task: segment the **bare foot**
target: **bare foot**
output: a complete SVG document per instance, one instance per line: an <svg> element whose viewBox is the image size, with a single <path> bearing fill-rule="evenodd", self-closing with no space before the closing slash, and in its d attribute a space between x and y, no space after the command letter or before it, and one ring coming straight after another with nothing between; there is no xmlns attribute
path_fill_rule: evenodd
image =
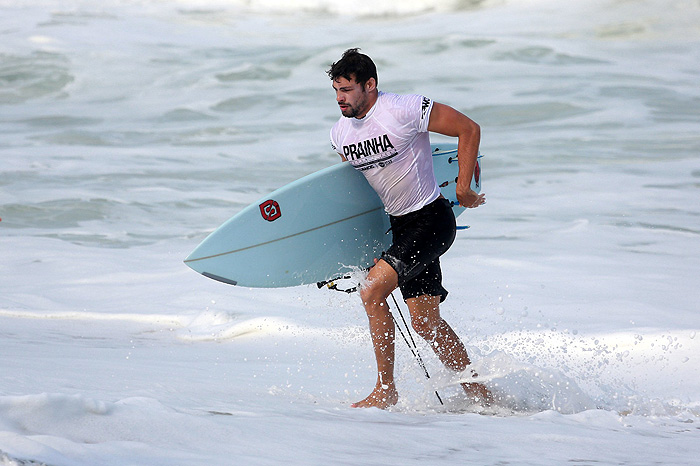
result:
<svg viewBox="0 0 700 466"><path fill-rule="evenodd" d="M370 395L364 399L351 405L354 408L366 408L375 407L381 409L386 409L391 406L395 405L398 401L398 392L394 386L382 385L377 387L376 387Z"/></svg>
<svg viewBox="0 0 700 466"><path fill-rule="evenodd" d="M485 407L492 406L494 403L494 399L492 394L484 384L476 382L472 383L463 383L461 384L469 399Z"/></svg>

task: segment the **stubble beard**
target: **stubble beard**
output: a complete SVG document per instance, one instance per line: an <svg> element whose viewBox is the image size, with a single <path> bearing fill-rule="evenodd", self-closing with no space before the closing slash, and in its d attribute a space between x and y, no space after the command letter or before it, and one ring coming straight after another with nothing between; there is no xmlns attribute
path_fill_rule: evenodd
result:
<svg viewBox="0 0 700 466"><path fill-rule="evenodd" d="M354 118L358 115L357 109L351 106L348 106L348 108L344 110L341 110L341 112L344 117L350 118Z"/></svg>
<svg viewBox="0 0 700 466"><path fill-rule="evenodd" d="M355 106L345 103L349 107L345 110L341 110L342 116L349 118L356 118L365 107L367 102L367 98L366 94L363 89L363 96L357 101Z"/></svg>

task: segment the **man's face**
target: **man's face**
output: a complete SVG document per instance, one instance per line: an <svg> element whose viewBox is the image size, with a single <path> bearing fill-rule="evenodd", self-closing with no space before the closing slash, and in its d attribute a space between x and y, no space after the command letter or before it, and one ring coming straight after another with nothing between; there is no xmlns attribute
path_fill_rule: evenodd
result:
<svg viewBox="0 0 700 466"><path fill-rule="evenodd" d="M336 99L341 110L342 115L349 118L363 118L369 110L368 99L368 94L365 88L355 81L354 76L349 80L342 77L336 78L333 82L333 87L336 92Z"/></svg>

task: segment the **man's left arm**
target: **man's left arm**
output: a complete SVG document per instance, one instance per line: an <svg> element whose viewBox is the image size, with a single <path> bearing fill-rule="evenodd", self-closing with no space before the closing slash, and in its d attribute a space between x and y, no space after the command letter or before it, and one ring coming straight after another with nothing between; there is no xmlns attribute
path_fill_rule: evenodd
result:
<svg viewBox="0 0 700 466"><path fill-rule="evenodd" d="M461 206L470 208L477 207L485 202L484 194L478 194L471 189L471 183L478 155L480 140L480 129L479 125L462 113L446 105L434 101L428 125L429 131L452 137L458 137L458 161L459 171L456 190L457 198Z"/></svg>

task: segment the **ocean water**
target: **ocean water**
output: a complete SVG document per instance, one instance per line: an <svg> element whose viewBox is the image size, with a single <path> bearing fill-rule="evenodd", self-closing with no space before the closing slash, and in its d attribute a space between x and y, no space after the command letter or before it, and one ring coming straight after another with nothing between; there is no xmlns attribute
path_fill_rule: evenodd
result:
<svg viewBox="0 0 700 466"><path fill-rule="evenodd" d="M0 1L0 465L457 464L697 464L700 434L700 123L700 2L693 0L486 0L338 1L326 0L184 0ZM465 342L482 378L500 398L497 408L485 413L466 402L455 387L461 376L444 371L426 346L418 345L432 376L428 381L401 340L397 340L397 372L401 401L389 412L348 408L371 389L376 374L360 299L311 286L269 290L231 287L202 278L181 261L208 233L245 206L286 183L339 161L328 143L329 128L340 115L325 71L348 47L360 47L377 61L380 90L423 94L466 113L481 125L485 205L458 218L468 226L442 261L449 296L441 311ZM442 407L433 394L437 388L446 402Z"/></svg>

